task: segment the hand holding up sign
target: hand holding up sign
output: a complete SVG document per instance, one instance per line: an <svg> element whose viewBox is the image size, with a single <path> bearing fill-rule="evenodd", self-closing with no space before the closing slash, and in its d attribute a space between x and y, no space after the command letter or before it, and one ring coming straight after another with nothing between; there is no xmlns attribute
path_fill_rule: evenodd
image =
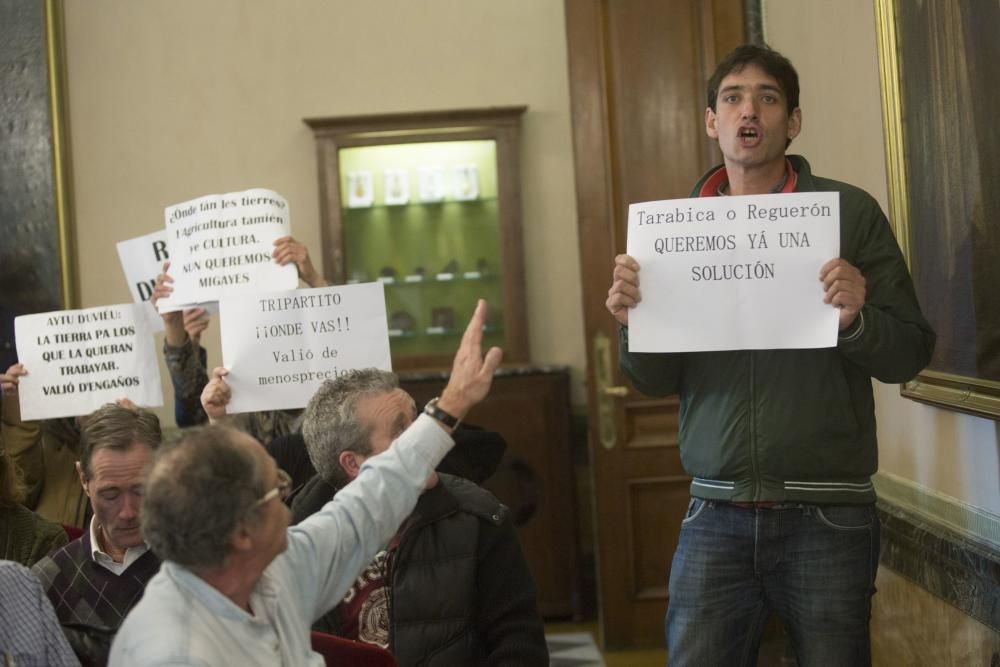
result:
<svg viewBox="0 0 1000 667"><path fill-rule="evenodd" d="M275 240L272 256L277 263L283 266L291 262L296 265L299 277L312 288L328 286L326 281L313 266L307 248L291 236L285 236Z"/></svg>
<svg viewBox="0 0 1000 667"><path fill-rule="evenodd" d="M208 327L210 320L206 310L202 308L189 308L182 311L164 312L160 313L165 325L165 335L167 344L174 348L183 346L189 337L196 346L200 344L200 335ZM159 299L168 298L173 291L173 279L168 273L171 261L165 261L161 273L157 276L150 302L155 306Z"/></svg>
<svg viewBox="0 0 1000 667"><path fill-rule="evenodd" d="M211 321L207 311L203 308L192 308L183 310L183 328L192 341L196 346L200 345L200 336L207 328Z"/></svg>
<svg viewBox="0 0 1000 667"><path fill-rule="evenodd" d="M224 378L229 374L228 370L222 367L215 367L212 372L212 377L203 390L201 396L201 403L211 423L225 417L227 413L227 406L231 397L231 391Z"/></svg>
<svg viewBox="0 0 1000 667"><path fill-rule="evenodd" d="M608 292L609 296L606 302L606 307L609 311L622 326L628 326L628 311L636 306L641 299L639 288L639 264L635 259L626 254L621 254L615 257L615 265L613 271L613 283Z"/></svg>
<svg viewBox="0 0 1000 667"><path fill-rule="evenodd" d="M172 347L181 347L186 340L186 334L183 327L183 315L180 311L160 312L165 326L166 343ZM161 273L157 275L150 301L154 308L159 300L169 298L173 290L173 279L168 273L171 262L168 260L163 263Z"/></svg>
<svg viewBox="0 0 1000 667"><path fill-rule="evenodd" d="M825 292L824 303L831 304L839 309L839 331L843 331L853 324L865 302L866 292L866 280L859 270L847 261L841 258L835 258L826 263L820 270L820 279L824 285Z"/></svg>
<svg viewBox="0 0 1000 667"><path fill-rule="evenodd" d="M8 368L5 374L0 374L0 392L5 397L16 397L19 380L21 376L27 375L27 371L22 364L16 363Z"/></svg>

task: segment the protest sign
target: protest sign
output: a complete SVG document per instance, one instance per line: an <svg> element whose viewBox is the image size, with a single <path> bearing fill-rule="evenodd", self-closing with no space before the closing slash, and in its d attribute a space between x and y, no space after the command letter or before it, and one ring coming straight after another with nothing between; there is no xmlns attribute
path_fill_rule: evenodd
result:
<svg viewBox="0 0 1000 667"><path fill-rule="evenodd" d="M263 189L254 189L222 195L210 195L168 207L165 211L167 245L171 261L170 275L174 280L171 298L158 301L159 312L167 312L195 304L219 300L222 295L241 293L257 293L293 289L299 284L295 264L280 266L272 259L273 241L290 233L288 204L278 193Z"/></svg>
<svg viewBox="0 0 1000 667"><path fill-rule="evenodd" d="M134 303L145 303L145 315L152 331L157 332L164 330L163 322L156 310L149 302L155 286L156 277L161 271L163 262L169 258L167 250L166 233L162 230L156 232L117 243L116 245L120 261Z"/></svg>
<svg viewBox="0 0 1000 667"><path fill-rule="evenodd" d="M385 308L384 288L380 282L299 290L267 294L225 296L220 301L220 318L223 364L230 372L226 379L233 393L228 408L229 413L304 407L323 381L335 378L351 369L373 367L391 371L388 329Z"/></svg>
<svg viewBox="0 0 1000 667"><path fill-rule="evenodd" d="M137 303L148 303L146 314L152 331L159 332L164 330L164 325L159 313L175 312L186 308L197 307L205 309L210 315L218 312L217 302L171 306L167 305L162 307L159 312L149 303L156 283L156 277L161 273L163 264L169 257L167 246L166 232L161 230L150 234L117 243L117 250L133 299Z"/></svg>
<svg viewBox="0 0 1000 667"><path fill-rule="evenodd" d="M143 236L119 242L116 245L122 267L134 302L139 303L148 302L152 295L157 276L161 271L163 262L169 259L165 230L160 230Z"/></svg>
<svg viewBox="0 0 1000 667"><path fill-rule="evenodd" d="M839 193L818 192L686 199L638 203L629 206L627 252L639 262L641 302L629 312L629 350L635 352L681 352L748 349L821 348L837 345L838 311L823 301L824 290L818 274L824 263L839 256Z"/></svg>
<svg viewBox="0 0 1000 667"><path fill-rule="evenodd" d="M151 333L141 304L123 304L85 309L34 314L15 317L15 331L19 360L29 373L20 379L19 390L21 417L26 421L88 414L105 403L126 397L140 406L161 406L163 402L158 363Z"/></svg>

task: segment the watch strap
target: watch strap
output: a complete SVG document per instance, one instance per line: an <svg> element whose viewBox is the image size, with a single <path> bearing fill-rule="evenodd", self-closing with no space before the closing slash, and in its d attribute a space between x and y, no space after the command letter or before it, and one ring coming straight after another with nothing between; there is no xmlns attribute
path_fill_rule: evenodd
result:
<svg viewBox="0 0 1000 667"><path fill-rule="evenodd" d="M437 406L440 397L435 397L427 403L424 409L424 413L428 415L452 429L457 428L461 420Z"/></svg>

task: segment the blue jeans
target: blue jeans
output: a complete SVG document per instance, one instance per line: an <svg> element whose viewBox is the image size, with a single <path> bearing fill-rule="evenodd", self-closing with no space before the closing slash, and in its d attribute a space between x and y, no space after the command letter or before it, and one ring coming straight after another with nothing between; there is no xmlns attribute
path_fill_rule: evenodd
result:
<svg viewBox="0 0 1000 667"><path fill-rule="evenodd" d="M870 665L869 619L879 554L879 521L874 505L787 505L766 509L693 499L682 525L670 575L668 610L666 620L669 666L755 666L760 639L770 612L776 612L787 629L800 667Z"/></svg>

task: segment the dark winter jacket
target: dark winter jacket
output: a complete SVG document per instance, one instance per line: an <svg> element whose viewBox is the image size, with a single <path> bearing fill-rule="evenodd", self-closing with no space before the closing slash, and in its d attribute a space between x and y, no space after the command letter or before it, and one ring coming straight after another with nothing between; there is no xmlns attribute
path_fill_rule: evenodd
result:
<svg viewBox="0 0 1000 667"><path fill-rule="evenodd" d="M505 506L484 489L464 479L439 472L440 482L421 496L400 537L399 545L392 561L389 606L390 627L389 648L402 666L508 665L512 667L543 667L549 664L542 622L537 608L536 589ZM308 516L324 498L316 488L323 483L317 477L305 487L293 507L293 522ZM336 608L317 623L314 629L337 634L340 619Z"/></svg>

